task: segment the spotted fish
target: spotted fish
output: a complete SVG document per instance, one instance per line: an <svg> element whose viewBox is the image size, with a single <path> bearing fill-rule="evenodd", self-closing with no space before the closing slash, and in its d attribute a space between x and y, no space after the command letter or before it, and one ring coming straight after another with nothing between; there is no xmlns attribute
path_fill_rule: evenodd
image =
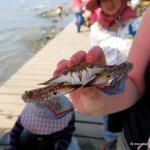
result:
<svg viewBox="0 0 150 150"><path fill-rule="evenodd" d="M46 86L43 87L27 91L22 95L22 99L26 102L28 103L30 102L42 104L47 101L56 96L64 95L77 89L81 87L97 86L100 87L106 86L111 84L112 81L119 81L126 76L127 76L129 71L133 68L133 64L129 62L125 62L117 65L110 65L102 66L91 64L82 64L69 69L64 70L63 72L47 81L41 84Z"/></svg>

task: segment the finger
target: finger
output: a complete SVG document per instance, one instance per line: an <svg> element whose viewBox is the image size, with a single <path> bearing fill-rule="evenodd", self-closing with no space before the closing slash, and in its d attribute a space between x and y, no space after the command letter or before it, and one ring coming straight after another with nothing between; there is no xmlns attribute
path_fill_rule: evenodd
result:
<svg viewBox="0 0 150 150"><path fill-rule="evenodd" d="M70 93L69 92L70 98L70 99L75 108L75 109L84 114L87 114L85 108L84 107L84 103L82 103L81 97L82 93L81 95L82 91L82 89L78 89L74 91ZM86 104L86 101L85 102Z"/></svg>
<svg viewBox="0 0 150 150"><path fill-rule="evenodd" d="M67 64L69 66L67 67L72 67L84 61L86 57L86 52L85 52L81 50L82 51L79 51L71 56L71 57Z"/></svg>
<svg viewBox="0 0 150 150"><path fill-rule="evenodd" d="M99 104L101 95L101 92L96 88L92 87L88 88L90 87L86 88L81 88L74 91L70 93L69 93L71 101L77 110L84 114L93 114L93 115L97 113L98 112L100 108L99 108ZM90 107L92 106L96 106L94 107ZM98 108L94 108L97 107L98 105Z"/></svg>
<svg viewBox="0 0 150 150"><path fill-rule="evenodd" d="M91 48L87 54L86 58L86 62L92 64L94 63L95 64L105 65L106 63L105 56L103 51L99 46L95 46Z"/></svg>
<svg viewBox="0 0 150 150"><path fill-rule="evenodd" d="M66 59L64 59L60 60L57 64L57 68L59 68L59 66L60 66L66 62Z"/></svg>
<svg viewBox="0 0 150 150"><path fill-rule="evenodd" d="M55 76L59 74L65 69L67 68L67 63L68 61L64 59L60 61L59 61L57 65L57 67L53 74Z"/></svg>

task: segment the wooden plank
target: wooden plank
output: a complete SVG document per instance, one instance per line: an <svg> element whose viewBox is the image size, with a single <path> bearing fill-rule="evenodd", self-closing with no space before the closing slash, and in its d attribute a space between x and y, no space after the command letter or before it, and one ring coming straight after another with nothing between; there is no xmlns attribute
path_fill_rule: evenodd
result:
<svg viewBox="0 0 150 150"><path fill-rule="evenodd" d="M31 74L38 75L44 76L42 75L46 76L44 75L51 76L52 76L55 69L54 69L49 68L49 70L43 69L38 69L40 68L35 69L37 68L31 69L29 70L28 68L24 68L24 70L19 70L17 74L29 74L33 75Z"/></svg>
<svg viewBox="0 0 150 150"><path fill-rule="evenodd" d="M98 124L102 124L102 120L101 116L87 116L82 114L78 112L75 113L76 119L76 121L81 122L88 122L89 124L89 122Z"/></svg>
<svg viewBox="0 0 150 150"><path fill-rule="evenodd" d="M19 105L24 105L23 99L22 101L20 94L19 96L13 95L0 95L0 107L1 109L1 104L6 104Z"/></svg>
<svg viewBox="0 0 150 150"><path fill-rule="evenodd" d="M25 104L21 98L20 96L16 96L4 95L0 95L0 116L6 116L4 115L8 116L12 116L11 117L19 115L23 108L24 108Z"/></svg>
<svg viewBox="0 0 150 150"><path fill-rule="evenodd" d="M8 87L9 86L10 87L19 86L22 87L20 86L25 87L31 88L30 87L32 88L37 86L36 85L39 83L37 80L27 80L19 79L18 78L17 83L15 79L11 79L11 81L10 79L8 83L7 81L4 85L3 83L3 87Z"/></svg>
<svg viewBox="0 0 150 150"><path fill-rule="evenodd" d="M14 81L18 82L22 81L20 82L25 81L29 82L32 81L30 82L34 81L37 85L38 84L50 79L47 75L47 78L46 76L42 77L42 75L39 79L36 75L35 79L34 76L22 76L16 75L18 76L14 76L11 80L16 80ZM4 84L5 84L5 83L4 82ZM6 82L6 84L7 84L7 83Z"/></svg>
<svg viewBox="0 0 150 150"><path fill-rule="evenodd" d="M18 116L22 111L24 107L24 105L9 104L1 104L0 109L0 115L14 116Z"/></svg>
<svg viewBox="0 0 150 150"><path fill-rule="evenodd" d="M96 138L103 138L103 132L102 125L98 124L83 123L77 122L75 124L76 128L75 135L87 137Z"/></svg>
<svg viewBox="0 0 150 150"><path fill-rule="evenodd" d="M15 74L17 75L13 76L13 80L14 78L17 82L18 79L21 79L26 80L24 79L31 80L46 80L50 79L50 76L48 75L41 75L43 76L38 75L26 74Z"/></svg>
<svg viewBox="0 0 150 150"><path fill-rule="evenodd" d="M80 146L80 149L83 150L99 150L99 148L100 144L104 142L104 140L102 139L89 138L76 136L77 139Z"/></svg>
<svg viewBox="0 0 150 150"><path fill-rule="evenodd" d="M0 94L4 94L7 95L5 94L12 95L10 94L17 95L22 95L26 90L30 90L30 88L22 87L12 87L14 88L10 87L1 87L0 90Z"/></svg>
<svg viewBox="0 0 150 150"><path fill-rule="evenodd" d="M12 117L5 115L7 116L3 115L0 115L0 121L1 119L0 128L10 128L10 130L13 126L17 118L17 116L10 116Z"/></svg>

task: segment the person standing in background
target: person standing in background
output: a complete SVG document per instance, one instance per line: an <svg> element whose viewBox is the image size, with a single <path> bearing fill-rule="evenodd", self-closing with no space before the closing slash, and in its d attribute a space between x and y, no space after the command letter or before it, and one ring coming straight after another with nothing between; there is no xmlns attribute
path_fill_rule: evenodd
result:
<svg viewBox="0 0 150 150"><path fill-rule="evenodd" d="M80 32L81 26L82 26L84 22L83 13L82 15L83 11L82 13L83 1L81 0L72 0L72 7L74 14L75 12L75 18L76 16L75 21L77 28L77 32Z"/></svg>
<svg viewBox="0 0 150 150"><path fill-rule="evenodd" d="M141 19L137 18L136 12L132 8L128 6L128 0L89 0L89 1L86 6L91 12L91 13L94 17L93 16L93 21L95 22L91 27L91 45L93 46L97 45L101 46L105 54L106 58L107 64L110 65L121 63L126 60L132 41L135 35L139 25L141 21ZM105 139L104 145L100 145L100 150L112 150L115 142L118 136L122 129L121 120L120 122L116 124L121 117L122 113L121 112L119 113L111 114L107 116L102 117L103 121L103 125L104 141Z"/></svg>

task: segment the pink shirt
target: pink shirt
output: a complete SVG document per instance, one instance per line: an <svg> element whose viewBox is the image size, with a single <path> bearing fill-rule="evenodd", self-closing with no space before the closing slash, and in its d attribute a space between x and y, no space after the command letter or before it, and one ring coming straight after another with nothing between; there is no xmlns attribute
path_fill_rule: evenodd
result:
<svg viewBox="0 0 150 150"><path fill-rule="evenodd" d="M72 0L72 8L74 12L81 11L82 9L82 0Z"/></svg>
<svg viewBox="0 0 150 150"><path fill-rule="evenodd" d="M100 8L96 9L95 10L91 12L90 16L90 20L92 24L99 20L100 18Z"/></svg>

